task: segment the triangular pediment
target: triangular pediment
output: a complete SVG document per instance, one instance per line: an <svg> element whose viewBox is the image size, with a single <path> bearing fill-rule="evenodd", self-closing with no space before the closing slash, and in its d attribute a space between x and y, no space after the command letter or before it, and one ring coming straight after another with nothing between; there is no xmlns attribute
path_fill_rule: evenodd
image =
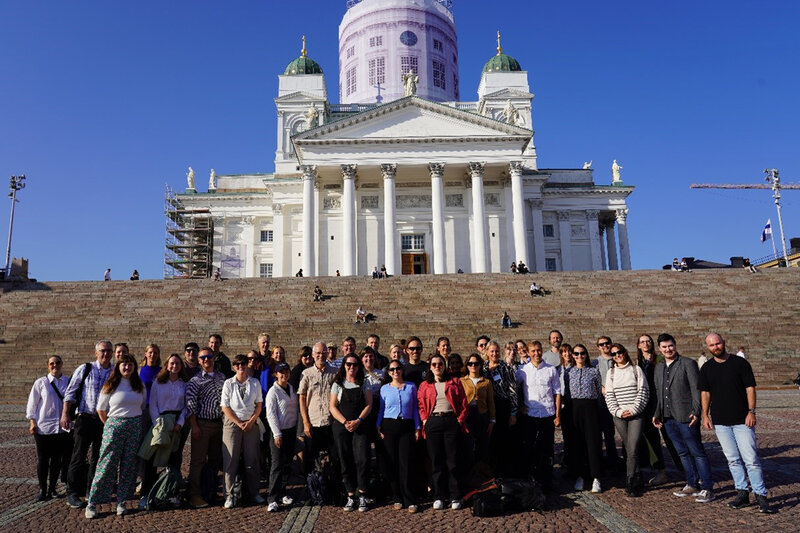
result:
<svg viewBox="0 0 800 533"><path fill-rule="evenodd" d="M530 99L535 95L529 92L506 88L497 91L487 94L483 97L486 99L515 99L519 98Z"/></svg>
<svg viewBox="0 0 800 533"><path fill-rule="evenodd" d="M276 98L273 100L277 103L287 103L300 102L319 101L323 99L318 96L314 95L301 91L296 91Z"/></svg>
<svg viewBox="0 0 800 533"><path fill-rule="evenodd" d="M298 145L323 141L338 141L357 140L361 142L410 139L436 139L440 140L455 139L463 140L476 139L492 139L505 138L517 140L531 136L532 132L524 128L514 126L486 117L415 97L408 97L377 107L296 135L292 140Z"/></svg>

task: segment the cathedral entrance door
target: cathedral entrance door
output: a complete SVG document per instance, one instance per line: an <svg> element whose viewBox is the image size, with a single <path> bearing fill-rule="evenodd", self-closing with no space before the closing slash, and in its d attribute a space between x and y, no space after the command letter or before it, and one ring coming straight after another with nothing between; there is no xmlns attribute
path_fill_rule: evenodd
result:
<svg viewBox="0 0 800 533"><path fill-rule="evenodd" d="M427 254L423 253L402 253L402 275L426 274L428 273Z"/></svg>

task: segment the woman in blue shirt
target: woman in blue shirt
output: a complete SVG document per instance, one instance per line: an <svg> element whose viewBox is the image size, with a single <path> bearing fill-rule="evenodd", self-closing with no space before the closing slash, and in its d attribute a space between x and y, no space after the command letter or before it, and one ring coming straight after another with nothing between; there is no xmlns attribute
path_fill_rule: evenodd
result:
<svg viewBox="0 0 800 533"><path fill-rule="evenodd" d="M409 513L416 513L418 509L413 493L411 482L411 466L413 462L414 442L420 439L420 424L416 386L410 382L405 382L403 366L398 360L392 360L387 368L384 383L380 390L380 402L377 417L377 425L385 445L388 458L386 471L388 475L393 495L394 509L398 510L406 506Z"/></svg>

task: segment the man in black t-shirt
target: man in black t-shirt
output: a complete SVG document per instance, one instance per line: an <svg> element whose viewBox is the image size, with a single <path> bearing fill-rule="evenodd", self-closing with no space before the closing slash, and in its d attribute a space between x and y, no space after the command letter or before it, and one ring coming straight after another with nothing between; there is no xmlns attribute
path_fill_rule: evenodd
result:
<svg viewBox="0 0 800 533"><path fill-rule="evenodd" d="M699 386L701 393L703 428L714 429L727 460L738 494L728 506L739 509L749 504L748 478L761 513L774 513L767 501L767 491L764 481L762 468L757 452L755 431L756 419L756 383L749 361L726 352L724 339L718 333L710 333L705 340L707 348L713 356L701 367Z"/></svg>
<svg viewBox="0 0 800 533"><path fill-rule="evenodd" d="M420 339L415 336L411 336L407 342L406 347L406 355L408 362L404 368L404 376L405 380L413 383L418 387L425 378L429 367L428 363L422 360L422 353L423 345Z"/></svg>

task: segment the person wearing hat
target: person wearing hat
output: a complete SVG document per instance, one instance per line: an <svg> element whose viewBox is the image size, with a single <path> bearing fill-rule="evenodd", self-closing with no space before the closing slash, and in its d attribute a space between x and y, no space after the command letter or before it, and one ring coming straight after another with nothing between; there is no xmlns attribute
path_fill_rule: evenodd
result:
<svg viewBox="0 0 800 533"><path fill-rule="evenodd" d="M278 501L285 505L292 505L293 499L284 493L288 479L294 454L296 437L296 429L298 418L298 399L295 389L289 382L290 368L287 363L282 362L275 365L275 373L276 381L267 393L265 403L266 417L272 436L270 443L271 463L269 481L268 512L278 511L279 507Z"/></svg>

